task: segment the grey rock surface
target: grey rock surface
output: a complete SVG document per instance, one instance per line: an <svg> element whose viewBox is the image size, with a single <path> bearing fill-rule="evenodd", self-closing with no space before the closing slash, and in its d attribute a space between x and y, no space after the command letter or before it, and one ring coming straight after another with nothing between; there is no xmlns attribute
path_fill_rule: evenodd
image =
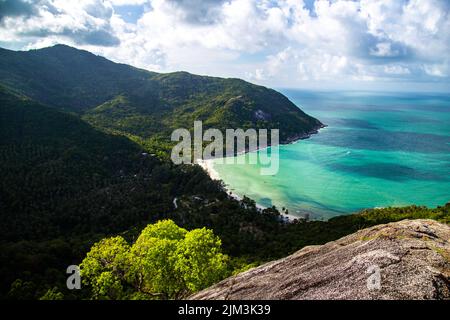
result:
<svg viewBox="0 0 450 320"><path fill-rule="evenodd" d="M292 255L263 265L226 279L219 283L190 297L190 299L227 299L231 300L242 299L248 300L259 299L428 299L450 299L450 226L430 220L404 220L404 221L371 227L324 245L306 247Z"/></svg>

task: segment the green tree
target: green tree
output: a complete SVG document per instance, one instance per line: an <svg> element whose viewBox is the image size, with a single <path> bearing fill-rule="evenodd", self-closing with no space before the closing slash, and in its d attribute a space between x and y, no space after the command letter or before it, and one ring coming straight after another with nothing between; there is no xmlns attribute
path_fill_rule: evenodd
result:
<svg viewBox="0 0 450 320"><path fill-rule="evenodd" d="M122 282L120 278L114 272L110 271L105 271L100 274L96 279L96 283L93 287L93 294L96 299L103 299L107 300L112 299L116 300L124 297Z"/></svg>
<svg viewBox="0 0 450 320"><path fill-rule="evenodd" d="M123 296L122 280L130 266L130 247L126 241L121 236L104 239L94 245L88 253L86 257L80 265L80 271L83 283L91 287L93 294L93 298L98 299L119 299Z"/></svg>
<svg viewBox="0 0 450 320"><path fill-rule="evenodd" d="M83 282L92 288L92 298L97 299L178 299L211 285L229 275L228 257L221 252L221 240L206 228L189 231L179 227L172 220L164 220L147 226L141 233L135 243L130 247L122 237L104 239L93 246L80 266Z"/></svg>
<svg viewBox="0 0 450 320"><path fill-rule="evenodd" d="M40 296L39 300L62 300L64 299L64 295L59 291L57 287L53 287L55 288L48 289L46 293L41 297Z"/></svg>
<svg viewBox="0 0 450 320"><path fill-rule="evenodd" d="M8 293L8 298L10 299L21 300L30 300L35 299L34 294L36 288L35 287L34 283L30 281L25 281L21 279L16 279L11 285L10 291Z"/></svg>
<svg viewBox="0 0 450 320"><path fill-rule="evenodd" d="M131 249L133 259L133 263L128 274L128 279L135 283L135 287L140 291L166 299L171 298L176 298L183 291L184 287L182 280L182 275L175 269L177 248L183 240L188 231L179 227L171 220L164 220L152 225L147 226L143 231Z"/></svg>
<svg viewBox="0 0 450 320"><path fill-rule="evenodd" d="M227 275L227 267L228 257L221 253L221 240L213 234L212 230L208 230L205 228L193 230L187 233L183 241L182 240L176 250L175 269L181 275L188 290L195 292L221 280Z"/></svg>

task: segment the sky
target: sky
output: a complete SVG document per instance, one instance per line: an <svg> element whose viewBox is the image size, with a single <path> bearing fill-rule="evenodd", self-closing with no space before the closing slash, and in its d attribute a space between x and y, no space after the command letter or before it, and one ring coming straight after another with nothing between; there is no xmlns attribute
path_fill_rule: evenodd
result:
<svg viewBox="0 0 450 320"><path fill-rule="evenodd" d="M111 60L158 72L186 71L204 75L241 78L251 82L277 88L334 89L413 91L450 91L450 0L77 0L0 0L0 47L15 50L35 49L62 43L93 52Z"/></svg>

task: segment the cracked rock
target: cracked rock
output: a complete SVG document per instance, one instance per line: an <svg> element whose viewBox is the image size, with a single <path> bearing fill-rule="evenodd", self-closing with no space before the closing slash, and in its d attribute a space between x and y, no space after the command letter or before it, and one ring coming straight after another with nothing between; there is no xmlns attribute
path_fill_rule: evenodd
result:
<svg viewBox="0 0 450 320"><path fill-rule="evenodd" d="M276 299L450 299L450 226L430 220L405 220L399 222L381 225L362 230L333 242L320 246L306 247L288 257L262 265L225 280L192 296L191 299L228 299L233 300Z"/></svg>

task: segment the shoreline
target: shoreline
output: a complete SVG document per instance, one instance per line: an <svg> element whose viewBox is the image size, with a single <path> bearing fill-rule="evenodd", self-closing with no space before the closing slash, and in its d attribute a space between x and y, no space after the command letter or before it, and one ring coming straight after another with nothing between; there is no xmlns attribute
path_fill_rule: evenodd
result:
<svg viewBox="0 0 450 320"><path fill-rule="evenodd" d="M216 159L196 159L197 163L209 176L213 180L221 180L219 173L215 170L213 162ZM286 142L280 143L280 145L286 145L298 143L300 140L304 140L308 139L313 135L319 133L319 130L328 127L322 124L309 133L305 134L298 135L292 138L288 138ZM281 221L292 222L303 218L300 216L296 216L291 214L287 214L280 212L280 216L283 220ZM240 202L243 198L230 190L226 185L223 186L224 190L229 197L236 200ZM268 208L260 204L255 201L255 205L258 211L262 211ZM256 152L260 150L258 147L256 150L246 150L242 152L235 155L235 156L245 154L251 152ZM271 147L270 145L265 148Z"/></svg>
<svg viewBox="0 0 450 320"><path fill-rule="evenodd" d="M244 151L235 152L234 157L252 152L254 152L270 148L271 147L287 145L295 144L302 140L306 140L311 138L312 136L320 133L320 130L324 129L328 127L328 125L322 124L320 124L320 125L316 127L311 131L307 133L300 134L294 135L296 136L288 137L286 140L281 142L277 145L272 146L270 143L267 146L263 147L259 147L259 145L256 149L252 150L251 150L246 147ZM226 158L226 155L225 157L222 158Z"/></svg>
<svg viewBox="0 0 450 320"><path fill-rule="evenodd" d="M214 159L197 159L197 164L209 175L212 180L221 180L220 177L220 176L216 170L214 169L213 162Z"/></svg>
<svg viewBox="0 0 450 320"><path fill-rule="evenodd" d="M197 160L197 164L209 175L212 180L221 180L219 175L217 171L213 167L213 159L209 159L205 160ZM228 197L235 200L239 202L243 200L243 196L238 195L234 191L230 190L228 186L224 185L223 189L226 193ZM287 214L280 211L280 218L284 221L289 222L293 222L294 220L298 220L303 218L302 216L298 216L291 214ZM264 206L260 204L255 201L255 205L256 209L261 212L269 207Z"/></svg>

